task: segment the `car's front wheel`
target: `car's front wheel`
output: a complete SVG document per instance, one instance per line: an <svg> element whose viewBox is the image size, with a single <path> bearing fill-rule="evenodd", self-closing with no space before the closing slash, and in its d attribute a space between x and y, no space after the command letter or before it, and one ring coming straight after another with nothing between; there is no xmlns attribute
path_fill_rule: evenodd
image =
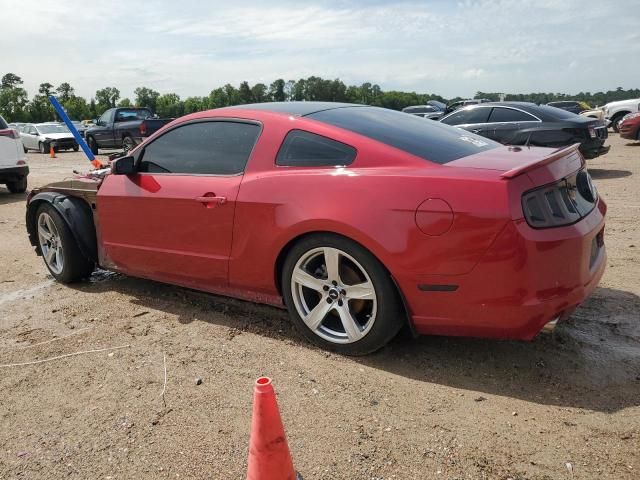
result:
<svg viewBox="0 0 640 480"><path fill-rule="evenodd" d="M380 349L394 337L406 321L398 294L388 272L374 256L360 245L345 238L329 234L320 234L305 238L296 244L290 251L284 263L282 278L283 295L292 320L306 338L325 348L349 355L363 355Z"/></svg>
<svg viewBox="0 0 640 480"><path fill-rule="evenodd" d="M44 154L48 153L47 145L45 143L41 142L40 142L38 146L39 153Z"/></svg>
<svg viewBox="0 0 640 480"><path fill-rule="evenodd" d="M86 258L80 251L69 227L54 207L46 203L39 208L36 218L36 224L39 248L48 270L55 279L63 283L70 283L88 277L94 269L94 262Z"/></svg>

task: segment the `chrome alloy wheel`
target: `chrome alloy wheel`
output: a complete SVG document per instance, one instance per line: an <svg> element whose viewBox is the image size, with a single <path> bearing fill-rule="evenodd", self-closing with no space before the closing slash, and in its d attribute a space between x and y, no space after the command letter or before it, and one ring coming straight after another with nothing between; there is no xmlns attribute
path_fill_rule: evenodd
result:
<svg viewBox="0 0 640 480"><path fill-rule="evenodd" d="M343 251L332 247L319 247L306 252L298 261L293 270L290 287L297 312L310 330L322 338L332 343L347 344L355 342L365 337L375 322L377 310L377 299L373 283L369 275L359 262Z"/></svg>
<svg viewBox="0 0 640 480"><path fill-rule="evenodd" d="M40 248L46 263L53 273L58 274L62 273L64 262L64 256L62 242L61 238L53 220L48 213L42 212L38 218L37 230Z"/></svg>

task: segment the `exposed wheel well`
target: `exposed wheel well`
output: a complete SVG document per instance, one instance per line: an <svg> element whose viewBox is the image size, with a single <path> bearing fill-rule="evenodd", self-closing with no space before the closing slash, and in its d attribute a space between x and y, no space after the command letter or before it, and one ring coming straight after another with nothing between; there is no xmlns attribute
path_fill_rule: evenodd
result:
<svg viewBox="0 0 640 480"><path fill-rule="evenodd" d="M47 203L53 206L58 212L69 227L81 253L88 259L97 263L98 261L96 232L91 207L86 201L75 197L69 197L59 194L57 195L53 194L34 199L28 204L26 218L26 225L29 236L30 242L39 252L39 244L37 238L36 214L42 204Z"/></svg>
<svg viewBox="0 0 640 480"><path fill-rule="evenodd" d="M333 235L356 243L362 248L369 252L372 256L378 260L390 277L401 301L407 323L412 332L414 332L413 325L411 321L409 308L405 298L397 282L390 272L386 265L369 249L365 246L349 237L329 231L314 231L302 234L290 240L281 250L276 260L274 272L275 278L275 283L279 294L282 295L282 277L283 267L287 256L295 244L310 236L321 235Z"/></svg>

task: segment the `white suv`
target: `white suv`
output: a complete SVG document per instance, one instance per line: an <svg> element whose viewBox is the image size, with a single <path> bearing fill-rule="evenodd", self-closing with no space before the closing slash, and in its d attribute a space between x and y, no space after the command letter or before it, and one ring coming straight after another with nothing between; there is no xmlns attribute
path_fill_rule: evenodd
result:
<svg viewBox="0 0 640 480"><path fill-rule="evenodd" d="M20 193L25 192L27 185L27 178L29 171L28 167L26 163L26 158L22 143L18 132L8 126L4 119L0 115L0 184L5 184L10 192L15 193Z"/></svg>
<svg viewBox="0 0 640 480"><path fill-rule="evenodd" d="M640 108L640 98L627 100L617 101L608 103L602 107L606 118L610 120L612 128L615 132L619 132L619 124L624 116L630 113L638 112Z"/></svg>

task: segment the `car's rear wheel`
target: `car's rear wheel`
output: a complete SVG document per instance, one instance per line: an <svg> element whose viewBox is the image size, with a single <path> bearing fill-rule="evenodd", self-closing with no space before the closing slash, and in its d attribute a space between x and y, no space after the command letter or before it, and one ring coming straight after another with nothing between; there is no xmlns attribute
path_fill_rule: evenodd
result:
<svg viewBox="0 0 640 480"><path fill-rule="evenodd" d="M39 248L48 270L55 279L63 283L70 283L88 277L94 269L94 262L83 256L78 247L74 237L68 226L54 207L46 203L39 208L36 219L36 224Z"/></svg>
<svg viewBox="0 0 640 480"><path fill-rule="evenodd" d="M80 151L79 150L79 146L77 145L73 147L73 151L76 152Z"/></svg>
<svg viewBox="0 0 640 480"><path fill-rule="evenodd" d="M321 234L304 238L290 250L283 267L282 284L283 295L292 320L306 338L322 347L350 355L363 355L379 349L391 340L403 325L405 320L398 294L388 272L372 254L356 243L339 236L328 234Z"/></svg>
<svg viewBox="0 0 640 480"><path fill-rule="evenodd" d="M11 182L7 182L6 185L8 190L12 193L23 193L26 191L27 187L27 177L23 177L18 180Z"/></svg>

